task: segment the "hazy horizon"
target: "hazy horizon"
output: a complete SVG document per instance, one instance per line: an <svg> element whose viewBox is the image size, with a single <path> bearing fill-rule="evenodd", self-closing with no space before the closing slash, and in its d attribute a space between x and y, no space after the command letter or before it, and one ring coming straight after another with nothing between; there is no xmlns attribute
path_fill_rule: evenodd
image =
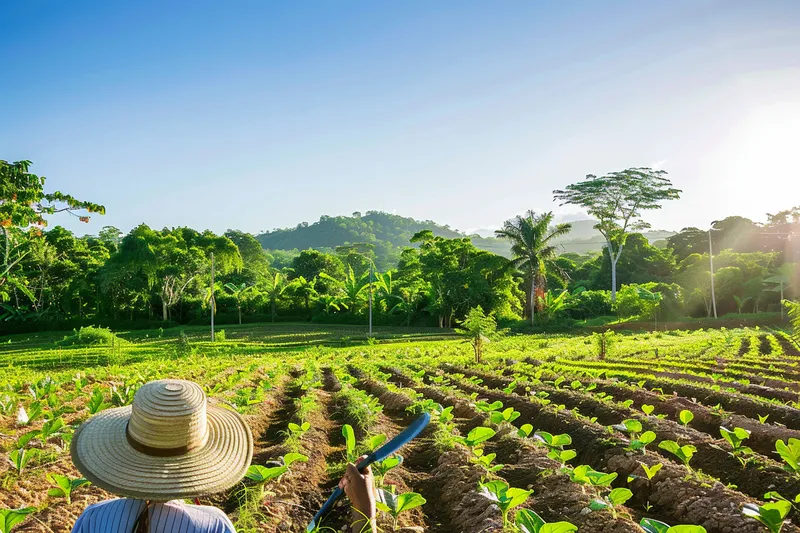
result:
<svg viewBox="0 0 800 533"><path fill-rule="evenodd" d="M12 75L0 90L0 159L31 159L33 172L48 177L47 187L106 205L107 213L84 225L65 215L51 220L83 235L110 224L126 231L143 222L153 227L187 226L221 232L231 227L253 233L315 221L321 216L378 210L441 223L466 232L499 227L504 220L528 209L555 211L559 216L580 217L574 208L561 208L552 201L552 191L584 177L636 166L655 166L666 170L684 197L646 215L653 228L676 231L736 214L763 222L767 214L800 204L800 180L792 174L800 123L800 5L794 1L683 1L659 4L625 1L607 4L593 2L488 4L476 1L410 2L399 4L352 2L307 5L245 2L230 6L190 2L125 4L82 1L65 4L37 1L5 5L0 12L13 22L0 37L0 50Z"/></svg>

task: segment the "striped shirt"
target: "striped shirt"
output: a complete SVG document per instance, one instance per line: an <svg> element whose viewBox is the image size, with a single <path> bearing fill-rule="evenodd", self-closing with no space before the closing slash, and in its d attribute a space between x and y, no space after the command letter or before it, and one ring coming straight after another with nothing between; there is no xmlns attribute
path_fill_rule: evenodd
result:
<svg viewBox="0 0 800 533"><path fill-rule="evenodd" d="M150 533L236 533L233 525L226 515L218 508L185 504L180 500L163 503L152 503L149 510L150 516ZM73 528L71 533L131 533L138 517L147 502L141 500L124 498L104 501L90 506L80 515Z"/></svg>

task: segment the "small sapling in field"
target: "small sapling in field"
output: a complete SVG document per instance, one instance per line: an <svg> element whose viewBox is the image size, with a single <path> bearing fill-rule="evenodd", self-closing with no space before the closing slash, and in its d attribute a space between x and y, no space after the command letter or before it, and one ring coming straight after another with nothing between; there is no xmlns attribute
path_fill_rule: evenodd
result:
<svg viewBox="0 0 800 533"><path fill-rule="evenodd" d="M633 495L632 491L626 488L616 488L599 498L591 501L589 507L593 510L598 510L609 509L616 520L617 514L616 508L627 502Z"/></svg>
<svg viewBox="0 0 800 533"><path fill-rule="evenodd" d="M412 492L397 494L384 489L378 489L378 498L376 502L376 507L380 510L389 514L393 520L393 531L397 531L398 527L398 519L401 513L405 512L417 507L424 505L427 501L420 494Z"/></svg>
<svg viewBox="0 0 800 533"><path fill-rule="evenodd" d="M10 533L15 526L25 520L27 516L33 513L37 510L35 507L25 507L27 508L11 509L0 509L0 533Z"/></svg>
<svg viewBox="0 0 800 533"><path fill-rule="evenodd" d="M676 441L666 440L660 442L658 446L661 449L669 452L676 456L686 467L691 469L689 463L696 451L696 447L688 444L686 445L680 446Z"/></svg>
<svg viewBox="0 0 800 533"><path fill-rule="evenodd" d="M612 426L615 429L621 432L628 434L630 441L627 449L634 451L641 451L644 453L646 446L651 443L656 439L656 434L652 431L648 431L642 432L643 428L642 423L635 419L627 419L616 425Z"/></svg>
<svg viewBox="0 0 800 533"><path fill-rule="evenodd" d="M577 453L573 450L563 448L572 444L572 437L568 434L561 434L555 435L542 431L537 431L534 435L535 439L540 442L549 450L548 457L559 462L564 466L567 462L576 457Z"/></svg>
<svg viewBox="0 0 800 533"><path fill-rule="evenodd" d="M521 509L515 514L514 524L521 533L573 533L579 530L576 526L569 522L563 521L547 523L534 511L527 509Z"/></svg>
<svg viewBox="0 0 800 533"><path fill-rule="evenodd" d="M574 482L583 485L590 485L594 487L609 487L611 484L618 476L617 472L607 473L593 470L589 465L581 465L574 468L570 473L570 479Z"/></svg>
<svg viewBox="0 0 800 533"><path fill-rule="evenodd" d="M395 455L387 458L382 461L377 461L372 464L372 469L374 473L376 486L380 487L384 485L383 480L388 472L402 464L403 457L399 455Z"/></svg>
<svg viewBox="0 0 800 533"><path fill-rule="evenodd" d="M476 427L468 433L467 437L459 437L457 440L472 450L474 450L477 446L490 439L497 433L493 429L486 427Z"/></svg>
<svg viewBox="0 0 800 533"><path fill-rule="evenodd" d="M510 510L523 504L533 492L532 490L526 490L519 488L514 488L504 481L497 480L479 484L481 494L493 502L500 508L502 515L504 529L511 529L512 525L508 518Z"/></svg>
<svg viewBox="0 0 800 533"><path fill-rule="evenodd" d="M786 518L791 510L792 506L790 502L783 500L762 504L761 505L751 504L745 504L742 511L745 516L753 518L764 525L770 533L780 533Z"/></svg>
<svg viewBox="0 0 800 533"><path fill-rule="evenodd" d="M50 482L56 485L56 488L52 488L48 490L48 495L52 497L64 497L68 506L71 502L71 495L78 487L90 484L90 483L87 479L83 478L70 479L69 477L63 475L51 473L46 476Z"/></svg>
<svg viewBox="0 0 800 533"><path fill-rule="evenodd" d="M670 526L663 522L648 518L643 518L639 524L646 533L707 533L705 527L694 525L682 525Z"/></svg>
<svg viewBox="0 0 800 533"><path fill-rule="evenodd" d="M751 461L754 454L753 450L749 447L743 445L743 442L750 437L750 431L737 427L732 430L729 430L725 427L721 427L720 430L721 435L730 445L733 450L729 453L736 458L744 467Z"/></svg>
<svg viewBox="0 0 800 533"><path fill-rule="evenodd" d="M289 471L291 465L296 462L308 462L308 457L302 454L296 453L288 453L279 459L279 465L269 467L258 465L251 465L248 469L245 477L250 480L256 482L258 500L261 500L265 494L264 486L270 481L278 479Z"/></svg>
<svg viewBox="0 0 800 533"><path fill-rule="evenodd" d="M780 439L775 443L776 451L785 463L784 467L791 472L800 473L800 440L795 438L789 438L787 443Z"/></svg>
<svg viewBox="0 0 800 533"><path fill-rule="evenodd" d="M682 410L679 414L679 418L680 422L684 427L688 427L688 424L694 419L694 415L691 411L687 410Z"/></svg>

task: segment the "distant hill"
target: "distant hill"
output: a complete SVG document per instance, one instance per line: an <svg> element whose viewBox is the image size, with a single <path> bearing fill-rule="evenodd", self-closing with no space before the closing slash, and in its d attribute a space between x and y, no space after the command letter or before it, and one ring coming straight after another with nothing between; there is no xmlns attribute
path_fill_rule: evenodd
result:
<svg viewBox="0 0 800 533"><path fill-rule="evenodd" d="M369 211L365 214L355 213L351 216L321 216L320 220L311 224L301 223L292 228L278 229L258 235L255 237L266 250L301 250L310 248L332 252L337 246L364 242L374 244L377 266L381 269L395 267L403 248L411 246L409 241L414 234L425 229L431 230L435 235L450 238L468 236L430 220L422 221L378 211ZM604 243L602 237L593 228L594 220L572 221L573 231L560 241L564 252L588 253L600 251ZM507 257L510 255L508 242L491 237L482 237L478 235L470 235L476 247ZM644 234L651 242L668 237L675 232L654 231Z"/></svg>

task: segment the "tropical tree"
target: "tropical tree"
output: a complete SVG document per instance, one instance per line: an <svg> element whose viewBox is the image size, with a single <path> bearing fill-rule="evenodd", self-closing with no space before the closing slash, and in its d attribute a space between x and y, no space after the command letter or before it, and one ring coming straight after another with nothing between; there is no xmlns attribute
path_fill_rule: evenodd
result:
<svg viewBox="0 0 800 533"><path fill-rule="evenodd" d="M599 222L594 226L604 237L609 255L611 267L611 286L612 302L616 302L616 267L630 232L639 231L649 228L650 224L640 219L644 210L661 209L660 202L679 198L681 191L673 187L667 176L666 171L647 168L630 168L619 172L613 172L604 176L588 175L584 181L569 185L563 190L554 191L555 198L563 205L572 204L583 208Z"/></svg>
<svg viewBox="0 0 800 533"><path fill-rule="evenodd" d="M356 275L352 267L348 266L343 280L337 279L324 272L319 273L320 278L328 280L333 288L335 294L339 299L339 305L356 313L365 299L369 284L369 273L366 272L360 276Z"/></svg>
<svg viewBox="0 0 800 533"><path fill-rule="evenodd" d="M472 346L474 351L476 363L480 363L485 346L492 339L500 334L497 329L497 322L493 315L485 315L483 308L479 306L474 308L470 309L457 332L466 337Z"/></svg>
<svg viewBox="0 0 800 533"><path fill-rule="evenodd" d="M277 301L284 293L289 286L284 275L277 271L272 275L267 275L265 282L265 292L270 302L271 312L271 319L274 323L276 316L276 311Z"/></svg>
<svg viewBox="0 0 800 533"><path fill-rule="evenodd" d="M294 295L303 299L306 311L309 315L311 314L310 305L311 300L318 295L316 288L318 278L314 278L308 281L304 276L300 276L294 279L293 279L290 285L291 290Z"/></svg>
<svg viewBox="0 0 800 533"><path fill-rule="evenodd" d="M498 238L506 239L511 242L511 251L514 256L513 263L515 267L523 271L528 279L528 300L531 324L534 324L534 318L536 303L536 288L538 284L542 284L549 272L560 273L556 262L557 248L552 241L556 238L567 234L571 229L571 224L563 223L552 227L554 215L551 211L538 216L532 211L528 211L525 216L518 216L514 219L505 222L503 228L494 232Z"/></svg>
<svg viewBox="0 0 800 533"><path fill-rule="evenodd" d="M242 283L238 285L231 283L227 283L223 286L236 300L236 302L238 313L239 324L242 325L242 317L241 308L242 298L245 293L253 289L253 285L247 285L246 283Z"/></svg>

